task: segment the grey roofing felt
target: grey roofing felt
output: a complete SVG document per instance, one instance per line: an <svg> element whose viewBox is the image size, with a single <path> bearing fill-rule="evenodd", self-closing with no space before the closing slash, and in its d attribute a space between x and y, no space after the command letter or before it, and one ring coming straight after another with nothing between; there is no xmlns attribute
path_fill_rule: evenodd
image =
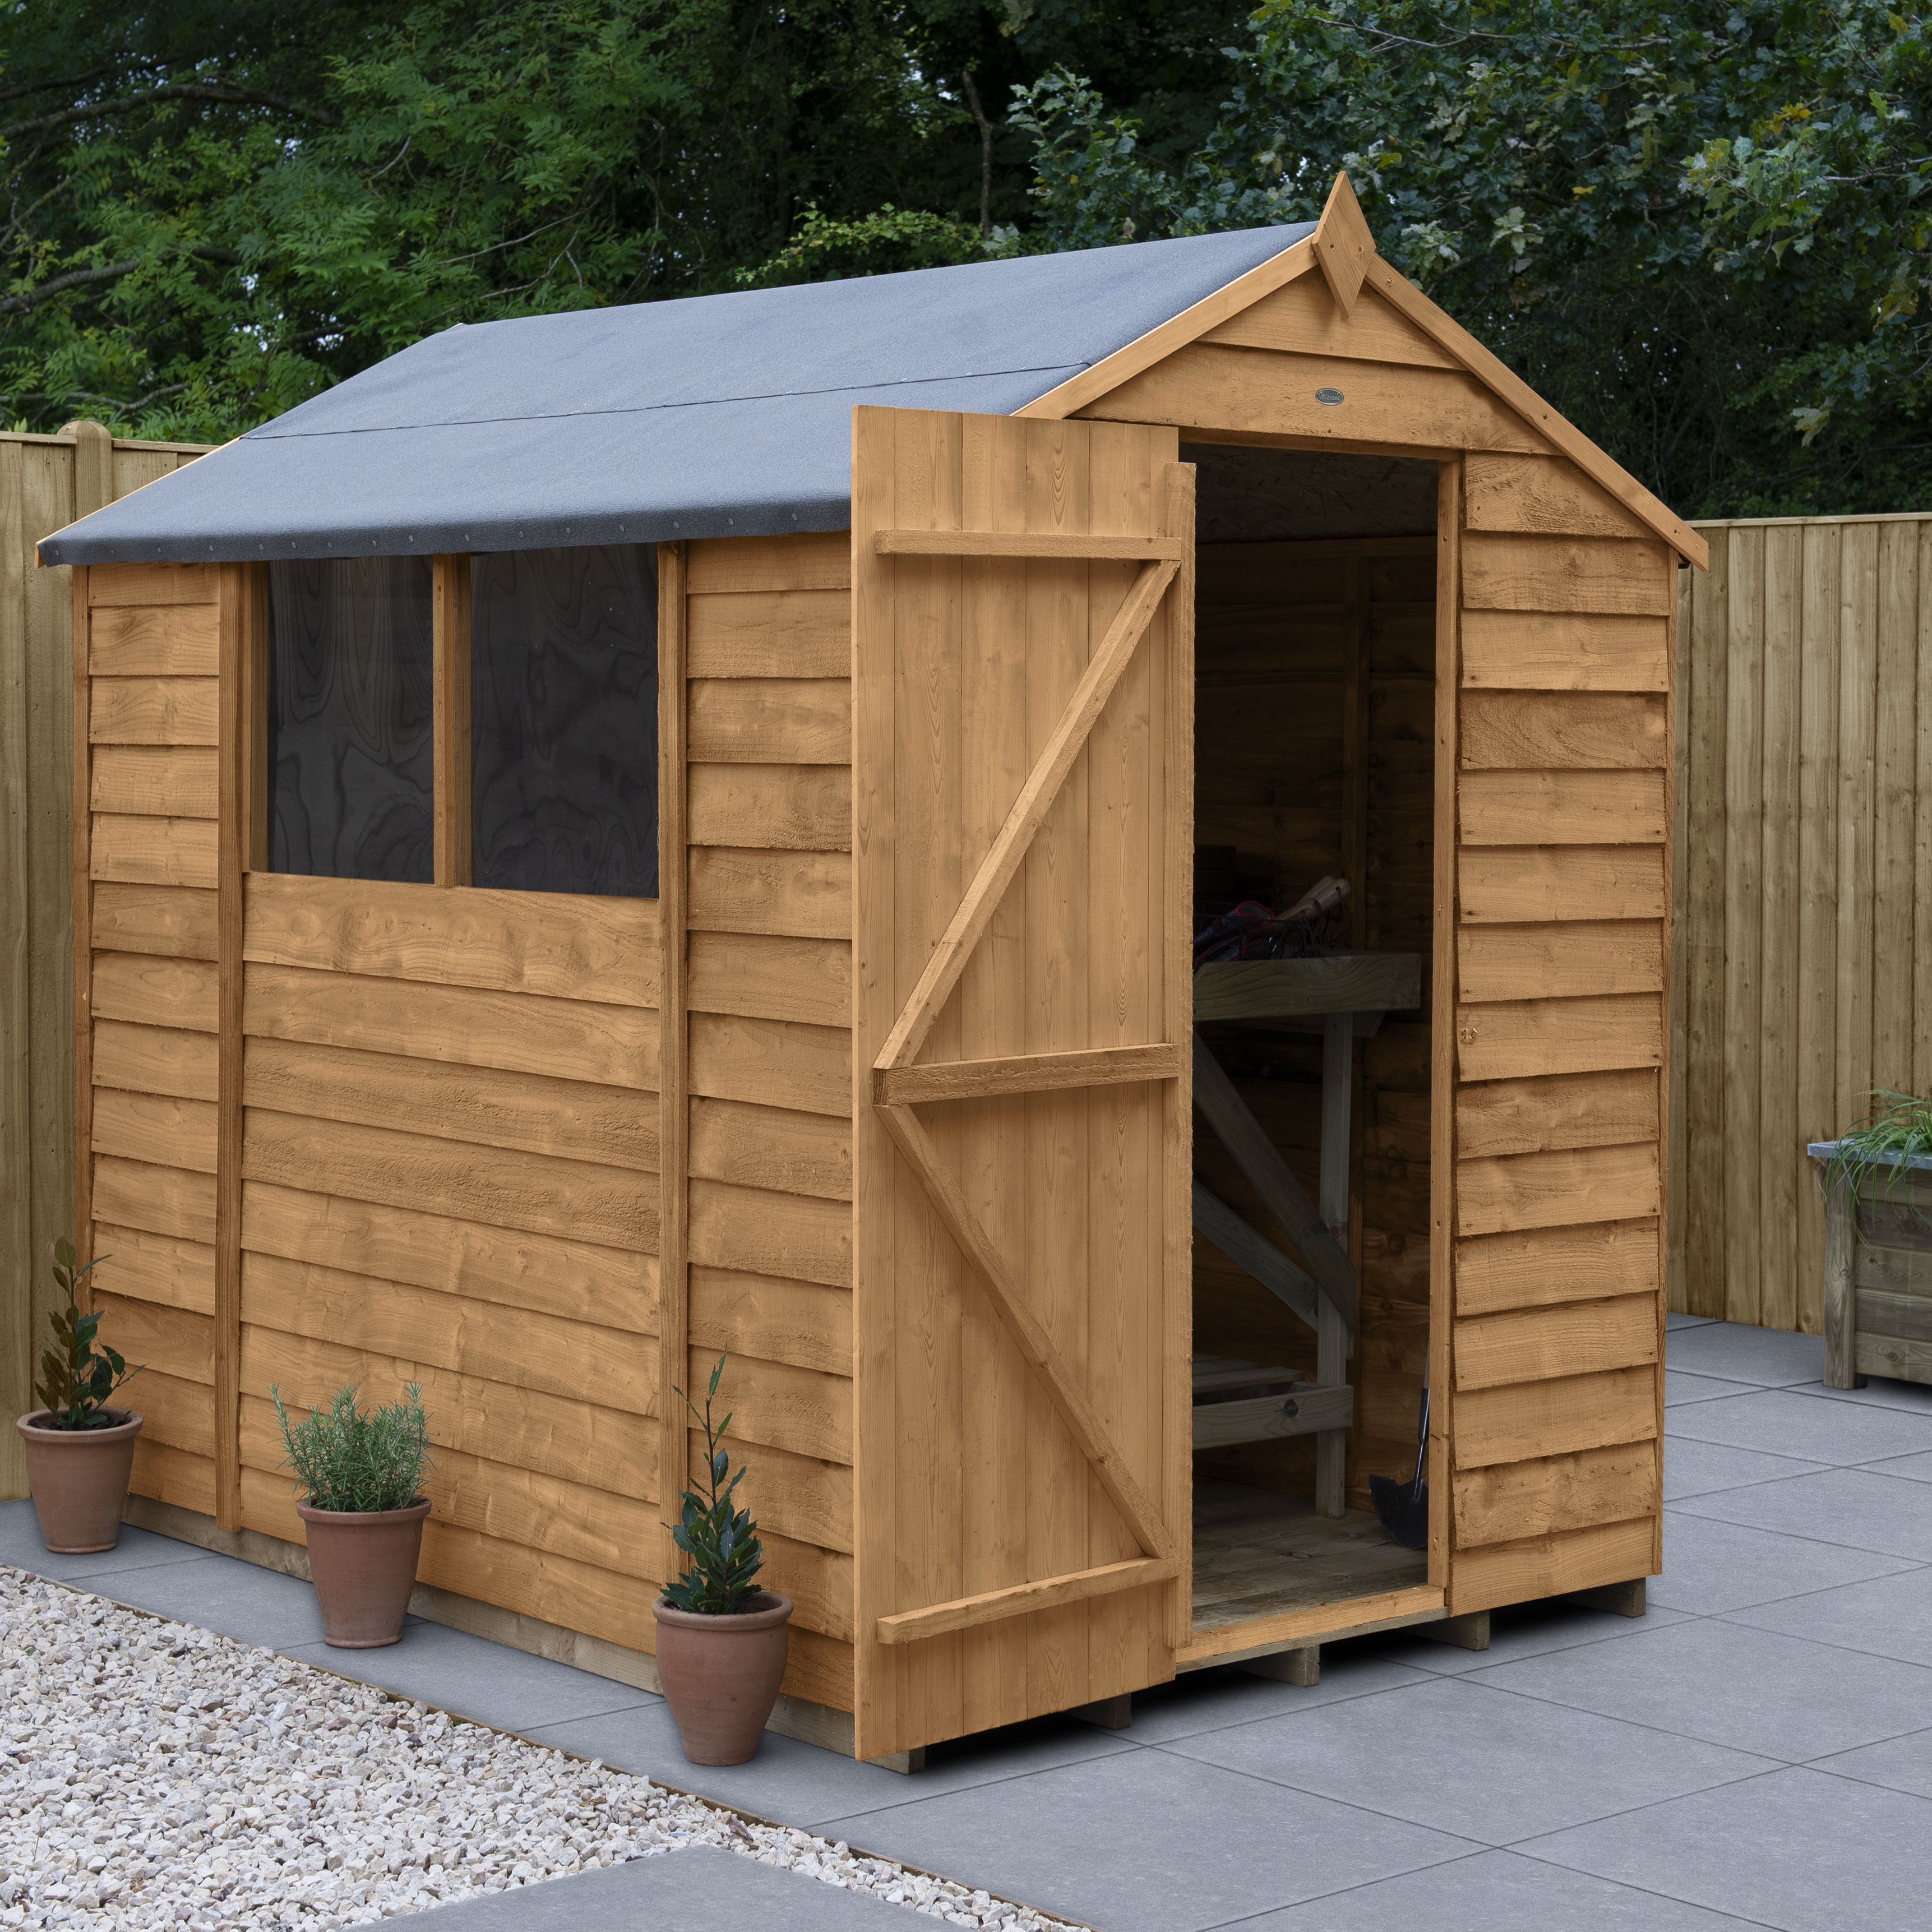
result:
<svg viewBox="0 0 1932 1932"><path fill-rule="evenodd" d="M41 543L42 560L58 564L498 550L845 528L849 522L850 410L859 403L1010 414L1313 232L1302 224L452 328L416 344Z"/></svg>

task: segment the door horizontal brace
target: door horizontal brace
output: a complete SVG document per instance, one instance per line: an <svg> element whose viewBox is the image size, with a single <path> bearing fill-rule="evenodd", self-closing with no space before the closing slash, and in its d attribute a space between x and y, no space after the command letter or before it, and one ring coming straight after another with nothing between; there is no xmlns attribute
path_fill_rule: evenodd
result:
<svg viewBox="0 0 1932 1932"><path fill-rule="evenodd" d="M926 1608L879 1618L876 1626L879 1642L889 1646L914 1642L1121 1590L1168 1581L1178 1574L1178 1562L1171 1558L1140 1557L1053 1578L1027 1582Z"/></svg>
<svg viewBox="0 0 1932 1932"><path fill-rule="evenodd" d="M1184 561L1188 550L1184 538L1160 535L1143 536L950 530L881 530L874 534L875 553L880 555L1038 559L1045 560L1144 561Z"/></svg>
<svg viewBox="0 0 1932 1932"><path fill-rule="evenodd" d="M990 1097L1034 1092L1178 1079L1184 1070L1184 1048L1177 1044L1156 1042L1125 1047L874 1068L873 1097L876 1104L898 1104Z"/></svg>

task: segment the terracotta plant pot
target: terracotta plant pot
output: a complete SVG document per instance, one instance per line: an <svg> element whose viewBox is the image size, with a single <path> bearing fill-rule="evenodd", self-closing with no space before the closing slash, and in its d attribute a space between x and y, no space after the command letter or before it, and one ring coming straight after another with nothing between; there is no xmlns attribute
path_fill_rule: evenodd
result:
<svg viewBox="0 0 1932 1932"><path fill-rule="evenodd" d="M378 1512L340 1512L320 1510L298 1502L296 1507L306 1527L310 1572L328 1646L356 1648L385 1647L400 1641L419 1556L423 1525L431 1508L428 1498L420 1498L404 1509Z"/></svg>
<svg viewBox="0 0 1932 1932"><path fill-rule="evenodd" d="M44 1408L16 1418L16 1426L23 1440L31 1490L44 1541L50 1553L86 1553L114 1549L127 1497L135 1443L144 1419L130 1409L104 1408L101 1415L122 1418L110 1426L76 1431L40 1426L52 1413Z"/></svg>
<svg viewBox="0 0 1932 1932"><path fill-rule="evenodd" d="M740 1764L753 1757L778 1695L786 1664L792 1602L777 1592L760 1592L752 1600L755 1607L736 1614L709 1615L680 1611L660 1599L652 1606L657 1625L656 1663L661 1686L680 1732L685 1756L692 1763L712 1766Z"/></svg>

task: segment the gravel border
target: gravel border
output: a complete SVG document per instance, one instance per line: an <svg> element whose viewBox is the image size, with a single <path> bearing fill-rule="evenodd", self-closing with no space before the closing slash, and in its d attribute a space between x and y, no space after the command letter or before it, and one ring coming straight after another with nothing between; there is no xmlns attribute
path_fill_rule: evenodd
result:
<svg viewBox="0 0 1932 1932"><path fill-rule="evenodd" d="M1010 1932L1085 1932L1070 1922L403 1697L315 1666L0 1565L0 1927L110 1932L279 1932L363 1924L694 1844L710 1844L960 1925Z"/></svg>

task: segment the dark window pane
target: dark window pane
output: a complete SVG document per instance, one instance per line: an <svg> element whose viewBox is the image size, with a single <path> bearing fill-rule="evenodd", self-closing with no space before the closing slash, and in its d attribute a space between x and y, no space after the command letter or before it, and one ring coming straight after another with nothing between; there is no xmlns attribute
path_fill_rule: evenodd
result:
<svg viewBox="0 0 1932 1932"><path fill-rule="evenodd" d="M658 892L656 552L647 546L624 546L473 555L472 559L472 880L478 886L619 896L655 896Z"/></svg>
<svg viewBox="0 0 1932 1932"><path fill-rule="evenodd" d="M271 564L268 742L271 870L284 872L428 883L433 881L433 662L431 566L427 558L383 558Z"/></svg>

